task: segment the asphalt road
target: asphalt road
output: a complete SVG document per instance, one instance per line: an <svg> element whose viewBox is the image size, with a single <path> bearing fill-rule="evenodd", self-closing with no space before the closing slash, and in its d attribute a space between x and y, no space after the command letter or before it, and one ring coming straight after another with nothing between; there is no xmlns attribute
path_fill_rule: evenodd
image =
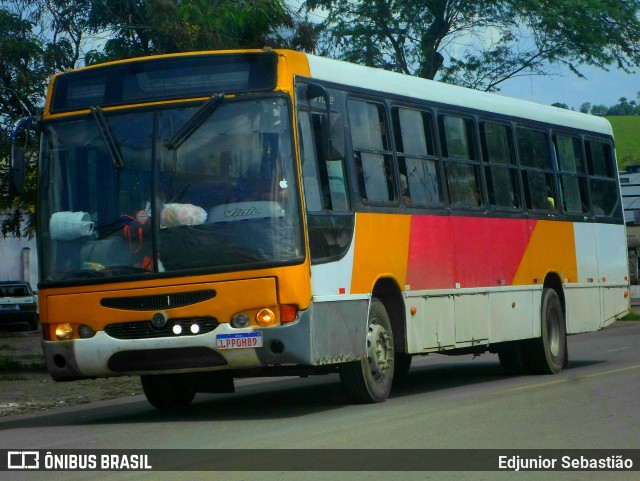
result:
<svg viewBox="0 0 640 481"><path fill-rule="evenodd" d="M569 337L570 368L554 376L504 376L495 355L452 357L432 355L416 359L405 384L395 388L387 402L376 405L348 405L337 376L239 381L235 395L198 395L189 412L169 414L153 410L141 396L86 405L41 414L0 419L0 449L211 449L211 456L222 455L216 449L251 449L258 455L263 449L284 448L288 449L357 448L377 449L381 456L389 456L387 449L640 449L640 322L620 322L602 331ZM2 479L212 479L217 480L282 479L421 479L569 479L640 479L640 470L632 473L540 472L355 472L338 474L329 472L242 472L241 462L237 472L178 472L185 468L178 456L174 463L176 472L132 473L103 472L99 473L0 473Z"/></svg>

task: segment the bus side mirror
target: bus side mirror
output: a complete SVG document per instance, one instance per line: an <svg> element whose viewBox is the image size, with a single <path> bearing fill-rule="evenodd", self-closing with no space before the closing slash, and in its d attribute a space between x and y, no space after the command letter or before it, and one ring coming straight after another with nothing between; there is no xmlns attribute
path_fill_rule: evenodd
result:
<svg viewBox="0 0 640 481"><path fill-rule="evenodd" d="M31 130L38 131L39 116L30 116L19 119L10 133L11 155L11 163L9 185L9 189L10 195L14 195L21 194L24 190L26 170L25 152L23 148L16 145L17 137L21 132Z"/></svg>
<svg viewBox="0 0 640 481"><path fill-rule="evenodd" d="M16 147L15 144L12 148L12 153L10 175L9 190L11 197L20 194L24 191L25 173L25 158L24 149L21 147Z"/></svg>

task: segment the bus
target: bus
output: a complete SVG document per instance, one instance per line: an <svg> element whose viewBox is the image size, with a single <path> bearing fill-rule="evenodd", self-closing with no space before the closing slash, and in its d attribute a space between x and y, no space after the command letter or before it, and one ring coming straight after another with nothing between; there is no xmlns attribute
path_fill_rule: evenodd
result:
<svg viewBox="0 0 640 481"><path fill-rule="evenodd" d="M413 355L496 353L505 372L555 374L568 366L567 335L600 330L629 310L626 241L612 130L608 122L601 118L293 51L264 49L173 54L106 63L55 75L50 84L42 117L22 120L12 138L31 128L40 131L38 206L39 300L44 352L50 376L59 381L116 376L139 376L147 400L159 410L189 406L196 393L233 392L236 378L338 373L349 400L360 403L384 402L394 382L407 375ZM22 171L25 152L15 144L12 168Z"/></svg>

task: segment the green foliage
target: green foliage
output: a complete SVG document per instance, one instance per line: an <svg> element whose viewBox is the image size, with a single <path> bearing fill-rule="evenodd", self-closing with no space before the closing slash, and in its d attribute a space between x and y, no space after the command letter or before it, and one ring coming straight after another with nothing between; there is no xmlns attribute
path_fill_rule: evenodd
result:
<svg viewBox="0 0 640 481"><path fill-rule="evenodd" d="M618 320L621 321L636 321L640 320L640 314L636 313L638 312L630 311L628 314Z"/></svg>
<svg viewBox="0 0 640 481"><path fill-rule="evenodd" d="M294 28L294 19L283 0L219 0L215 2L208 0L93 0L89 24L94 31L107 30L114 32L112 38L105 43L103 51L94 50L88 53L86 60L88 64L140 56L188 51L246 48L261 48L265 46L282 46L286 41L279 32L283 29L290 31Z"/></svg>
<svg viewBox="0 0 640 481"><path fill-rule="evenodd" d="M640 3L636 0L492 0L306 0L305 9L324 8L328 13L322 38L323 52L346 60L428 78L439 78L444 81L489 91L498 90L501 83L511 78L527 75L548 75L552 64L563 64L577 74L581 65L592 65L603 68L613 65L627 72L640 63Z"/></svg>
<svg viewBox="0 0 640 481"><path fill-rule="evenodd" d="M26 233L30 237L34 232L35 210L35 190L37 170L34 154L36 146L33 137L29 138L19 139L28 152L27 179L31 181L23 195L15 197L9 196L9 181L8 177L11 151L9 143L10 130L17 119L23 116L38 113L51 69L51 62L47 60L55 57L54 46L45 44L31 32L35 25L0 7L0 29L3 33L3 38L0 44L0 212L7 212L0 229L3 236L12 235L19 237ZM23 215L26 219L26 226L22 226Z"/></svg>
<svg viewBox="0 0 640 481"><path fill-rule="evenodd" d="M637 134L640 132L640 116L619 116L607 117L611 124L613 129L616 142L616 153L620 170L624 170L625 166L635 164L640 164L640 135Z"/></svg>

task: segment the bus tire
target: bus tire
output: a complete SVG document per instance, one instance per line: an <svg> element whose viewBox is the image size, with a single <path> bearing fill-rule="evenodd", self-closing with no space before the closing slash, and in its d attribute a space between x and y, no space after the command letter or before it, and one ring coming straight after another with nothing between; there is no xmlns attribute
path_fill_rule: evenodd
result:
<svg viewBox="0 0 640 481"><path fill-rule="evenodd" d="M339 370L340 378L348 397L352 402L361 403L373 403L385 401L391 388L394 374L394 351L393 334L390 321L386 310L382 302L376 298L372 297L367 320L366 347L366 354L363 359L342 364Z"/></svg>
<svg viewBox="0 0 640 481"><path fill-rule="evenodd" d="M526 374L528 371L525 359L525 354L522 341L511 341L504 344L498 352L499 361L502 369L507 375L517 375Z"/></svg>
<svg viewBox="0 0 640 481"><path fill-rule="evenodd" d="M196 393L196 388L189 375L185 374L165 374L161 375L140 375L143 391L149 403L157 409L162 410L168 410L185 408L190 405L194 398Z"/></svg>
<svg viewBox="0 0 640 481"><path fill-rule="evenodd" d="M535 374L555 374L561 371L567 360L566 327L561 302L555 290L546 287L542 292L541 315L541 337L527 342L526 361L531 372Z"/></svg>

